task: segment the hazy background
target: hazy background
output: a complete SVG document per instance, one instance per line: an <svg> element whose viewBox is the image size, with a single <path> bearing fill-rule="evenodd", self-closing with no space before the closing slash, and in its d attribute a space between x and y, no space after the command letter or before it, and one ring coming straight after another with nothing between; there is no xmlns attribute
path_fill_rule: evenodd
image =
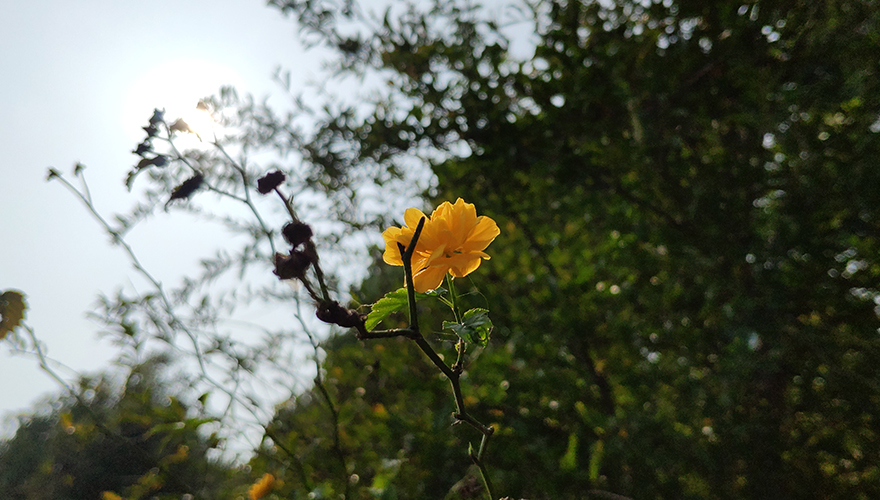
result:
<svg viewBox="0 0 880 500"><path fill-rule="evenodd" d="M114 247L80 202L57 182L45 182L47 168L52 166L68 176L75 162L83 162L97 208L106 215L126 210L136 199L122 184L126 173L138 159L130 152L143 137L142 129L155 106L173 110L194 106L200 97L215 93L221 85L234 85L241 92L259 96L283 94L271 77L278 66L291 70L293 84L303 84L316 76L320 65L320 51L306 53L297 41L295 24L260 0L157 0L149 2L115 2L107 0L69 1L0 2L0 96L0 290L13 288L25 292L28 308L26 320L46 346L50 357L79 372L92 372L106 368L116 351L98 335L99 326L85 317L100 290L109 293L122 286L132 286L135 274L121 250ZM14 431L15 416L60 387L40 371L34 358L11 354L5 344L0 349L0 437ZM176 228L174 219L161 217L146 229L137 228L129 239L149 269L171 285L191 261L166 250L182 246L174 238L194 228ZM59 370L69 378L74 372Z"/></svg>

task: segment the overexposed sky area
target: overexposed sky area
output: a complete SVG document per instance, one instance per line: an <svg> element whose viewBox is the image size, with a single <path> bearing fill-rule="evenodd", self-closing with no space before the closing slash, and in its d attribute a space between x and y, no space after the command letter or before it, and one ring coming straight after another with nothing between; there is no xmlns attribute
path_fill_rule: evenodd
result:
<svg viewBox="0 0 880 500"><path fill-rule="evenodd" d="M18 289L27 296L26 320L47 349L48 356L59 363L57 372L72 382L78 373L93 374L108 369L119 351L98 334L102 326L86 318L101 292L111 296L119 289L144 291L144 283L121 249L114 246L83 205L57 181L45 182L49 166L70 178L74 163L82 162L96 208L105 217L125 212L137 202L137 194L128 192L122 181L139 158L131 152L144 137L143 129L155 108L165 108L171 120L227 84L258 99L265 98L283 112L288 98L272 77L277 68L289 71L294 92L316 87L347 100L370 91L360 82L325 82L321 68L326 52L304 49L297 39L297 24L260 0L186 0L118 1L0 0L0 290ZM160 214L127 235L141 262L159 280L172 287L215 247L223 246L225 234L170 214ZM36 358L12 354L8 343L0 343L0 439L15 431L19 415L32 411L35 404L62 389L40 370ZM514 56L529 57L533 52L530 23L510 23ZM381 14L394 0L362 0L364 11ZM486 0L489 14L502 19L506 0Z"/></svg>
<svg viewBox="0 0 880 500"><path fill-rule="evenodd" d="M48 355L81 373L104 370L117 351L98 335L99 326L85 317L101 291L108 293L128 284L134 272L122 251L112 245L82 205L60 183L44 181L50 165L68 176L75 162L83 162L96 205L106 215L125 210L136 201L123 185L125 174L138 160L131 152L144 135L142 130L154 107L194 106L200 97L216 93L221 85L234 84L240 92L261 96L282 94L271 77L277 66L291 70L294 83L317 77L321 55L304 51L297 41L296 24L259 0L162 0L140 1L82 0L75 2L56 0L0 1L0 290L23 290L29 307L26 318L48 349ZM15 416L60 387L39 370L35 358L10 355L8 346L0 343L0 438L15 429ZM174 260L172 235L136 242L157 268Z"/></svg>

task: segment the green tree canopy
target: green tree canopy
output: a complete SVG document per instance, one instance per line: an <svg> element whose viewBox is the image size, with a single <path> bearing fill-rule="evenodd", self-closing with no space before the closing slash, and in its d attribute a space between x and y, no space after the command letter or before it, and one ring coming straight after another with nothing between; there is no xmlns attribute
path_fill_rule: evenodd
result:
<svg viewBox="0 0 880 500"><path fill-rule="evenodd" d="M502 232L474 283L491 306L497 331L489 348L469 365L471 390L483 415L492 415L503 429L492 450L497 480L511 496L529 498L581 498L593 487L639 498L870 498L880 494L876 424L880 384L874 361L880 349L877 314L880 121L879 57L880 10L874 1L782 2L619 2L607 8L593 2L537 2L532 11L538 39L534 56L522 61L510 56L505 27L460 4L438 3L429 13L413 9L353 36L347 23L358 19L357 9L336 12L321 2L276 1L280 9L298 15L308 35L340 49L341 67L357 72L377 70L392 82L391 94L361 120L339 120L317 133L329 147L305 158L328 178L342 180L375 161L388 166L412 154L429 161L436 178L435 200L464 198L498 221ZM342 448L358 457L349 471L378 470L378 458L402 457L401 478L429 477L399 496L418 497L440 479L446 489L461 478L432 446L414 451L405 445L414 428L439 434L449 421L428 428L416 415L449 412L448 396L436 393L428 411L422 402L433 386L425 378L423 392L389 413L409 424L388 441L389 429L369 419L368 404L347 420L353 436L373 427L378 457L361 456L353 443ZM327 368L378 362L389 377L402 376L380 356L351 347L328 350ZM358 404L350 374L338 382L342 417ZM310 418L314 404L278 416L287 423ZM377 400L397 401L396 391ZM360 372L364 384L377 374Z"/></svg>

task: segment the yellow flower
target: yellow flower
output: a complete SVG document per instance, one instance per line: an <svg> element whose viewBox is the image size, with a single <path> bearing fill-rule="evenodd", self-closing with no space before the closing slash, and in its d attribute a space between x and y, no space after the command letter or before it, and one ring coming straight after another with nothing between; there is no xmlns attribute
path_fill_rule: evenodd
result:
<svg viewBox="0 0 880 500"><path fill-rule="evenodd" d="M121 497L117 494L113 492L108 491L104 491L102 494L102 500L122 500L122 497Z"/></svg>
<svg viewBox="0 0 880 500"><path fill-rule="evenodd" d="M272 491L275 485L276 481L272 474L266 473L259 481L251 486L248 492L250 500L259 500Z"/></svg>
<svg viewBox="0 0 880 500"><path fill-rule="evenodd" d="M412 260L414 287L417 292L424 292L439 287L447 272L454 277L464 277L478 268L482 260L491 258L483 251L501 233L495 221L487 216L477 216L475 206L458 198L454 205L446 201L435 209L430 218L426 221L416 246ZM382 234L386 244L383 260L390 265L403 266L398 243L408 247L416 227L425 214L417 209L411 208L405 211L405 227L390 227Z"/></svg>

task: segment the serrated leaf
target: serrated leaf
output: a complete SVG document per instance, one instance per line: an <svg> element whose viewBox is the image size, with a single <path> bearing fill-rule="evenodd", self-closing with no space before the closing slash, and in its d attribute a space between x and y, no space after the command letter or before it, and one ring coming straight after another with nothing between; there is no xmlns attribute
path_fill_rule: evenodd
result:
<svg viewBox="0 0 880 500"><path fill-rule="evenodd" d="M13 290L8 290L0 295L0 341L10 332L19 326L24 317L24 313L26 309L26 305L24 301L24 295L20 292Z"/></svg>
<svg viewBox="0 0 880 500"><path fill-rule="evenodd" d="M367 330L371 330L377 326L382 321L392 314L406 310L408 307L407 288L400 288L400 289L390 292L371 306L371 311L368 315L365 321L365 326ZM446 292L442 288L424 293L417 292L414 294L416 301L429 297L439 296L437 292Z"/></svg>
<svg viewBox="0 0 880 500"><path fill-rule="evenodd" d="M447 292L448 291L444 288L440 287L437 288L424 293L423 295L429 297L440 297L446 294ZM416 294L419 295L421 294Z"/></svg>
<svg viewBox="0 0 880 500"><path fill-rule="evenodd" d="M462 339L467 342L483 346L487 345L493 326L488 314L489 310L481 308L475 308L467 311L463 314L462 322L458 323L446 321L443 322L443 329L447 329L452 331Z"/></svg>
<svg viewBox="0 0 880 500"><path fill-rule="evenodd" d="M394 313L405 310L408 306L407 292L406 288L401 288L387 294L381 299L372 305L371 310L365 321L365 326L367 330L372 330L381 322Z"/></svg>
<svg viewBox="0 0 880 500"><path fill-rule="evenodd" d="M410 306L406 294L406 288L397 288L399 289L387 293L377 302L370 307L370 311L364 324L368 331L374 328L386 318L397 312L404 311ZM418 292L415 293L416 302L427 297L438 297L447 291L443 289L439 288L426 293Z"/></svg>

